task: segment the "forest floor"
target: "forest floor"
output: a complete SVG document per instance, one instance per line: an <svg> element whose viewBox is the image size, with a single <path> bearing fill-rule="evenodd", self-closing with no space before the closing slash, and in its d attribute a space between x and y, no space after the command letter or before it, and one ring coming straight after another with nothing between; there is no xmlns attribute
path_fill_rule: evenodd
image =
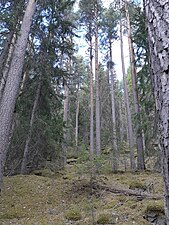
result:
<svg viewBox="0 0 169 225"><path fill-rule="evenodd" d="M49 225L70 225L68 224L79 225L108 224L130 225L134 224L139 225L146 225L151 224L146 219L147 213L150 212L150 216L149 221L155 221L155 217L163 214L163 184L161 174L152 172L134 173L126 172L112 173L111 170L103 166L97 175L91 177L87 163L74 163L66 166L65 170L54 173L47 169L39 171L35 171L33 175L18 175L4 178L4 187L0 199L0 225Z"/></svg>

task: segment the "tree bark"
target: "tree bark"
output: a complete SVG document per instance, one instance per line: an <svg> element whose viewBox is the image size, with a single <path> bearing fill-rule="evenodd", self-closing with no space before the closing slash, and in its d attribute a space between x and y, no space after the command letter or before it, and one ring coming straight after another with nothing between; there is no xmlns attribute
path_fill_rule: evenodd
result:
<svg viewBox="0 0 169 225"><path fill-rule="evenodd" d="M124 138L124 127L125 129L123 120L122 111L123 104L120 98L119 100L119 113L120 127L120 142L122 145Z"/></svg>
<svg viewBox="0 0 169 225"><path fill-rule="evenodd" d="M99 156L101 152L101 146L100 129L100 99L99 82L99 76L98 72L99 68L98 59L98 9L97 2L96 0L95 13L95 74L96 90L96 152L97 156Z"/></svg>
<svg viewBox="0 0 169 225"><path fill-rule="evenodd" d="M20 34L18 37L12 59L5 87L3 96L1 101L0 110L0 128L1 126L0 133L0 190L2 190L3 168L3 163L4 165L3 159L6 158L6 150L8 143L10 132L10 131L12 124L13 114L17 97L18 92L21 79L25 53L27 45L27 41L32 21L36 6L36 4L35 0L30 0L28 3L24 16L23 21L21 27Z"/></svg>
<svg viewBox="0 0 169 225"><path fill-rule="evenodd" d="M120 18L120 38L121 56L122 67L123 79L124 91L125 103L127 119L127 123L128 135L130 151L130 167L131 171L134 171L135 169L134 152L133 135L132 121L131 116L131 112L129 104L129 98L127 85L126 78L125 65L124 61L123 44L122 26L122 22Z"/></svg>
<svg viewBox="0 0 169 225"><path fill-rule="evenodd" d="M129 50L130 60L132 79L133 96L134 104L134 108L137 120L136 121L136 137L137 155L137 169L139 170L143 170L145 169L144 154L143 142L142 135L142 130L140 124L141 124L140 111L139 101L138 94L137 81L137 77L135 63L134 49L132 39L131 31L130 16L129 18L128 4L126 0L125 3L125 8L127 23L128 36Z"/></svg>
<svg viewBox="0 0 169 225"><path fill-rule="evenodd" d="M65 84L64 97L65 95L64 105L64 109L63 120L64 124L63 133L63 141L62 145L63 155L63 166L67 165L66 164L67 158L67 144L68 134L67 130L68 124L68 118L69 102L69 88L67 84Z"/></svg>
<svg viewBox="0 0 169 225"><path fill-rule="evenodd" d="M161 153L162 159L163 175L165 187L165 194L164 192L165 200L165 212L167 221L167 225L169 225L169 116L169 56L169 12L169 4L168 0L145 0L146 19L148 30L149 43L150 51L152 79L153 80L155 99L156 103L156 107L158 118L159 132Z"/></svg>
<svg viewBox="0 0 169 225"><path fill-rule="evenodd" d="M92 52L93 48L92 40L91 27L89 28L90 42L90 57L89 55L90 59L90 158L93 162L94 158L94 113L93 96L93 66L92 64L93 56Z"/></svg>
<svg viewBox="0 0 169 225"><path fill-rule="evenodd" d="M77 90L76 103L76 120L75 135L75 142L76 148L78 151L78 136L79 122L79 108L80 104L79 99L79 82L78 84Z"/></svg>
<svg viewBox="0 0 169 225"><path fill-rule="evenodd" d="M110 39L109 42L110 59L109 64L109 70L111 81L110 85L111 101L112 113L111 111L112 118L112 122L113 132L112 137L113 135L113 144L112 161L112 168L113 172L116 172L118 169L118 154L117 137L116 121L116 117L115 102L115 94L114 85L115 87L114 81L114 77L112 65L112 44Z"/></svg>

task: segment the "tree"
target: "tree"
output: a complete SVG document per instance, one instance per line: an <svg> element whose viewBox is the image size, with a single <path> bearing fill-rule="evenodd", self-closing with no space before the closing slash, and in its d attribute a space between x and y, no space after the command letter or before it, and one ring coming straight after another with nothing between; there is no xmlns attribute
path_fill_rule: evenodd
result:
<svg viewBox="0 0 169 225"><path fill-rule="evenodd" d="M98 26L99 8L99 4L98 0L96 0L94 8L95 10L95 25L94 23L95 29L95 73L96 91L96 152L97 156L99 156L101 151L101 146L100 129L100 99L99 82L99 76L98 72L99 72L98 53L99 49L98 48Z"/></svg>
<svg viewBox="0 0 169 225"><path fill-rule="evenodd" d="M94 12L94 7L93 2L89 1L87 2L83 0L79 1L79 5L81 13L81 23L85 25L84 26L86 29L86 41L88 42L89 46L89 66L90 88L90 105L89 103L90 111L90 155L92 161L94 158L94 102L93 97L94 99L93 84L93 39L92 41L93 35L93 30Z"/></svg>
<svg viewBox="0 0 169 225"><path fill-rule="evenodd" d="M125 2L125 9L127 24L128 39L129 47L130 63L131 67L132 81L133 97L134 103L134 108L136 116L136 136L137 154L137 166L138 170L143 170L145 169L144 154L143 142L142 133L142 129L140 125L141 124L140 111L139 99L138 95L137 76L135 64L134 48L133 45L131 29L130 18L128 6L128 2L126 0Z"/></svg>
<svg viewBox="0 0 169 225"><path fill-rule="evenodd" d="M123 47L123 43L122 26L122 20L120 17L120 38L121 56L122 67L123 79L124 92L125 100L126 113L127 119L128 137L129 141L130 153L130 167L132 171L135 169L134 154L133 134L132 122L131 113L129 102L128 90L127 85L125 67L124 58Z"/></svg>
<svg viewBox="0 0 169 225"><path fill-rule="evenodd" d="M8 1L0 3L0 9L1 13L0 17L1 23L0 28L3 32L0 35L0 43L2 43L2 50L0 53L0 100L2 96L7 78L10 65L12 56L18 33L23 16L24 2L18 2L18 0L16 1ZM20 7L17 7L19 3ZM13 17L13 20L9 19Z"/></svg>
<svg viewBox="0 0 169 225"><path fill-rule="evenodd" d="M141 111L140 115L142 123L142 129L144 136L143 140L145 143L145 156L149 156L153 154L158 154L159 156L159 151L155 152L154 153L154 149L153 145L157 143L157 134L156 130L157 130L155 107L155 102L153 92L152 81L149 66L150 68L149 61L149 51L148 44L147 31L145 21L145 16L144 11L143 11L141 6L136 4L130 7L132 12L130 18L131 19L132 35L134 46L136 67L137 67L139 71L137 73L137 81L139 95L140 105L140 111Z"/></svg>
<svg viewBox="0 0 169 225"><path fill-rule="evenodd" d="M159 141L161 152L162 163L165 188L165 210L167 225L169 224L169 134L168 136L169 128L168 118L169 112L169 52L168 50L169 46L169 40L168 35L169 25L168 20L169 22L169 13L168 15L169 4L167 0L157 1L145 0L146 18L147 25L148 29L148 34L150 54L151 64L151 71L154 89L155 100L156 102L156 107L158 118L159 137Z"/></svg>
<svg viewBox="0 0 169 225"><path fill-rule="evenodd" d="M32 110L30 122L29 129L27 136L27 137L25 145L23 159L22 158L21 173L24 174L28 171L27 170L26 167L28 162L29 146L31 141L31 137L33 132L33 126L35 118L35 116L37 108L40 95L41 85L41 78L42 74L39 78L39 81L38 86L36 92L35 98Z"/></svg>
<svg viewBox="0 0 169 225"><path fill-rule="evenodd" d="M105 11L102 22L102 28L104 35L102 38L102 42L103 46L107 47L108 45L108 57L107 55L108 60L107 64L108 72L108 81L110 85L111 100L111 104L112 116L111 114L112 122L112 130L113 128L112 137L113 148L112 157L112 167L113 171L117 171L118 167L118 152L117 137L116 118L115 99L115 79L114 67L112 59L112 50L113 52L112 46L112 42L117 39L117 14L114 10L112 6L109 6L111 7L107 10L105 10Z"/></svg>
<svg viewBox="0 0 169 225"><path fill-rule="evenodd" d="M31 25L36 6L36 1L32 0L30 0L27 5L23 20L21 27L20 34L17 40L16 45L11 62L11 63L5 87L3 96L1 100L0 109L0 124L1 128L0 133L0 190L2 190L2 188L3 168L6 156L6 148L8 144L9 137L10 131L12 125L13 115L14 110L20 83L22 72L24 61L24 57L27 45L27 41L30 30Z"/></svg>

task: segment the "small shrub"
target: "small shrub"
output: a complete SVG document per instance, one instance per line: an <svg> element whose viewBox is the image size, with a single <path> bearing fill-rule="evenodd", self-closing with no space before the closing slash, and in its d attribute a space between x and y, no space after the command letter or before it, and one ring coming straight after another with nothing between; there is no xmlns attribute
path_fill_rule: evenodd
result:
<svg viewBox="0 0 169 225"><path fill-rule="evenodd" d="M77 221L81 219L82 217L82 216L79 210L77 209L71 208L73 209L68 210L66 214L65 215L66 219L74 221Z"/></svg>
<svg viewBox="0 0 169 225"><path fill-rule="evenodd" d="M78 158L77 162L80 163L86 162L90 160L90 154L88 150L80 150L78 153Z"/></svg>
<svg viewBox="0 0 169 225"><path fill-rule="evenodd" d="M97 224L106 224L110 223L110 215L108 214L103 214L99 215L99 218L97 220Z"/></svg>

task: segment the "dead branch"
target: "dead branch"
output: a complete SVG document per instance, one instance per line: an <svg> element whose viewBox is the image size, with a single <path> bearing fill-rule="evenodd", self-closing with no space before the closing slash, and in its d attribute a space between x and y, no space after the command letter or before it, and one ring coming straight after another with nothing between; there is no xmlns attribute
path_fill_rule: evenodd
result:
<svg viewBox="0 0 169 225"><path fill-rule="evenodd" d="M142 200L146 198L157 200L163 199L163 196L161 195L153 194L141 191L141 190L138 191L129 189L125 189L115 188L116 187L111 188L109 187L96 184L94 184L93 187L94 189L98 189L113 193L118 194L122 194L128 196L135 196L139 199L137 200Z"/></svg>

